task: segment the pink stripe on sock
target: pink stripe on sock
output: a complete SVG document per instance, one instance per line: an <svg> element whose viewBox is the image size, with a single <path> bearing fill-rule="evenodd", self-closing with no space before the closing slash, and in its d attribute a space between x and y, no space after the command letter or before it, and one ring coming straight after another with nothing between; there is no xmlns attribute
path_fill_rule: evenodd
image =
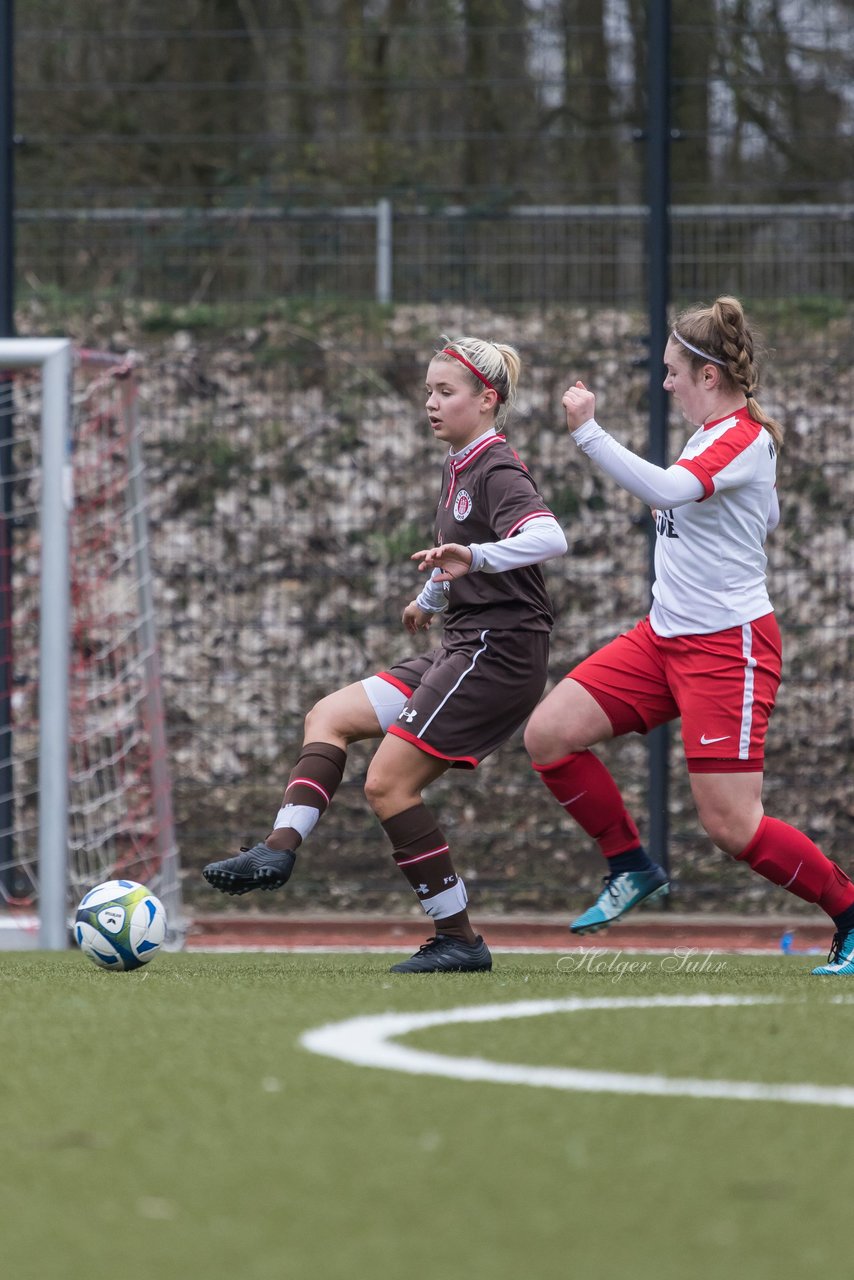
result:
<svg viewBox="0 0 854 1280"><path fill-rule="evenodd" d="M330 802L330 797L326 791L318 784L311 779L303 778L296 778L291 781L286 789L285 795L293 787L297 785L302 785L313 789L319 793L325 799L327 806Z"/></svg>
<svg viewBox="0 0 854 1280"><path fill-rule="evenodd" d="M449 851L449 845L446 844L431 851L402 860L397 860L397 865L401 867L413 864Z"/></svg>

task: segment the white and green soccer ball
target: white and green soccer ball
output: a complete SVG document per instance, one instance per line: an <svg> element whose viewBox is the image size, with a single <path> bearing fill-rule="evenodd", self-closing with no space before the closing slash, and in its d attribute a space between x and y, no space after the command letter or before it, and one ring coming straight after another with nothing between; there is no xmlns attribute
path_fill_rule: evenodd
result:
<svg viewBox="0 0 854 1280"><path fill-rule="evenodd" d="M85 895L78 906L74 927L74 936L79 947L94 963L106 969L121 971L133 970L149 962L161 947L166 935L167 919L163 904L144 886L131 880L112 880L98 885Z"/></svg>

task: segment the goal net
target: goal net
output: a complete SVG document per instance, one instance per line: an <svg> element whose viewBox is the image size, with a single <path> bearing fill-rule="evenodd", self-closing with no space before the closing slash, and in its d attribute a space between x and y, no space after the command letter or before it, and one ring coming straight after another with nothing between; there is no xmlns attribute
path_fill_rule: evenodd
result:
<svg viewBox="0 0 854 1280"><path fill-rule="evenodd" d="M136 381L132 362L104 353L74 352L64 339L0 339L0 851L0 947L40 946L55 950L67 946L70 915L82 894L100 881L123 877L144 883L165 902L173 946L181 942L181 905L156 639L142 455L136 407Z"/></svg>

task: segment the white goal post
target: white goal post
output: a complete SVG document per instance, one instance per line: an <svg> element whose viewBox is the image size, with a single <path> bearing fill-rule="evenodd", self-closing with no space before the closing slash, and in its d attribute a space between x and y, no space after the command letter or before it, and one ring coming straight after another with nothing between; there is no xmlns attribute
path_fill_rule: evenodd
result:
<svg viewBox="0 0 854 1280"><path fill-rule="evenodd" d="M65 338L0 338L0 755L0 948L38 947L56 951L69 946L71 912L82 894L102 879L139 879L163 900L169 921L171 945L180 945L183 932L178 856L175 844L154 613L142 455L133 364L114 354L77 352Z"/></svg>

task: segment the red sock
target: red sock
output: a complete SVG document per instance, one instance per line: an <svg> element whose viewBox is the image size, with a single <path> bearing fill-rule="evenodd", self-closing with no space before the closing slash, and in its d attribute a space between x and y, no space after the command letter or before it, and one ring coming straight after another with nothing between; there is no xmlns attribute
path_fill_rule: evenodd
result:
<svg viewBox="0 0 854 1280"><path fill-rule="evenodd" d="M620 792L611 774L598 757L588 749L547 765L533 763L533 767L560 804L599 845L601 851L606 858L637 848L641 843L638 829L626 809Z"/></svg>
<svg viewBox="0 0 854 1280"><path fill-rule="evenodd" d="M806 835L784 822L764 816L751 842L736 859L745 861L758 874L806 901L817 904L832 918L854 905L854 884L837 864L828 859Z"/></svg>

